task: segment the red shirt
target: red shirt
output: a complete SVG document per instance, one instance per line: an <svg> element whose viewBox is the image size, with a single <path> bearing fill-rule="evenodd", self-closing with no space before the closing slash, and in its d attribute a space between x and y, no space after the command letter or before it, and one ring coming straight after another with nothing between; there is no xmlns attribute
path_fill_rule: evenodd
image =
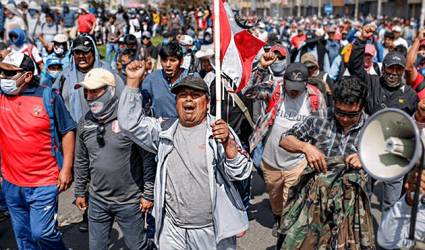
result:
<svg viewBox="0 0 425 250"><path fill-rule="evenodd" d="M7 96L0 93L0 144L2 172L4 178L11 183L23 187L34 187L52 185L56 185L59 172L59 167L54 156L52 155L51 146L50 121L43 102L42 95L43 87L32 88L28 87L21 96ZM59 98L55 98L55 117L58 112L63 113L59 121L56 117L55 123L62 127L60 134L62 135L66 132L75 129L75 123L70 116L68 112L63 104L59 104L62 100Z"/></svg>
<svg viewBox="0 0 425 250"><path fill-rule="evenodd" d="M78 16L77 22L79 29L78 31L81 33L90 33L90 32L95 24L96 20L96 18L93 14L89 13L87 14L82 14Z"/></svg>

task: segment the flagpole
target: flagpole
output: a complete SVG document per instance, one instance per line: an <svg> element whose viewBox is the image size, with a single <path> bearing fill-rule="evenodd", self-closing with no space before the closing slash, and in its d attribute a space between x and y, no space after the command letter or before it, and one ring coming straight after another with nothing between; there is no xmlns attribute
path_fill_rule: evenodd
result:
<svg viewBox="0 0 425 250"><path fill-rule="evenodd" d="M219 20L220 10L219 1L222 1L220 0L213 0L214 18L214 38L215 60L215 73L216 107L216 120L221 119L221 112L222 92L221 70L220 59L220 18Z"/></svg>

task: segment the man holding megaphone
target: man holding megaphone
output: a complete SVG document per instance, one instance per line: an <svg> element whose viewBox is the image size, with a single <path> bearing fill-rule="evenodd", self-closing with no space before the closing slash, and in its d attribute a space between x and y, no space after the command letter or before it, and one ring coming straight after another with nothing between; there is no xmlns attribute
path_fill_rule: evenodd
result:
<svg viewBox="0 0 425 250"><path fill-rule="evenodd" d="M412 206L414 205L413 196L416 189L419 171L417 167L415 170L411 172L405 186L406 195L402 196L390 209L384 212L377 234L377 241L380 246L387 249L404 248L409 248L414 246L415 242L409 239L409 235ZM418 206L414 236L415 240L421 241L425 241L425 205L421 201ZM421 134L422 141L425 141L425 136L424 132L425 126L425 98L419 102L414 118ZM425 194L425 171L423 171L420 180L420 193L423 198Z"/></svg>
<svg viewBox="0 0 425 250"><path fill-rule="evenodd" d="M405 84L403 78L405 74L406 66L406 56L398 52L390 52L385 56L383 61L382 76L367 74L363 67L365 46L368 44L373 43L376 26L373 23L363 26L360 37L353 43L352 52L348 64L348 68L352 76L359 77L362 81L366 83L368 91L368 95L366 99L367 103L365 107L365 111L369 116L383 109L390 108L395 108L404 111L410 115L413 115L416 109L418 101L417 93L409 86ZM382 211L384 211L392 206L400 197L403 184L403 177L395 180L383 182Z"/></svg>
<svg viewBox="0 0 425 250"><path fill-rule="evenodd" d="M292 188L283 212L277 249L373 249L375 245L373 226L369 201L364 189L367 179L358 155L357 145L360 131L365 122L367 116L364 112L367 90L366 85L357 78L344 78L335 86L333 94L334 100L334 110L328 110L326 118L311 116L297 124L281 136L280 146L287 151L293 153L303 153L310 167L305 169L298 181Z"/></svg>

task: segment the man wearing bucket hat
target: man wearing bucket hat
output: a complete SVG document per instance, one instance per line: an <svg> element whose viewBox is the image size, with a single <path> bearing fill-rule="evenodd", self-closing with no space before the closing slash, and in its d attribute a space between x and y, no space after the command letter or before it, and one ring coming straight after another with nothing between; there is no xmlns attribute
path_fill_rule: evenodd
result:
<svg viewBox="0 0 425 250"><path fill-rule="evenodd" d="M110 71L100 68L94 68L87 73L83 81L75 87L82 87L84 91L84 97L90 109L79 122L77 136L75 166L75 186L76 206L82 210L88 209L89 235L89 249L107 249L113 220L117 221L124 235L125 242L129 249L145 249L147 244L146 235L144 231L144 215L153 205L153 187L156 169L155 164L145 164L146 152L137 146L120 128L117 120L118 98L115 93L116 84L114 75ZM88 193L91 198L87 200Z"/></svg>
<svg viewBox="0 0 425 250"><path fill-rule="evenodd" d="M19 249L65 249L61 235L57 228L56 216L58 207L58 193L67 190L72 182L72 169L74 153L75 131L76 126L62 100L56 93L42 87L34 76L35 64L30 57L22 53L10 53L0 64L0 124L0 143L8 147L1 147L3 180L2 187L7 205L12 219L12 225L16 240ZM55 157L58 153L54 148L59 148L63 154L63 164ZM52 133L57 135L61 142L62 148L53 138ZM50 94L49 105L45 99L45 93Z"/></svg>

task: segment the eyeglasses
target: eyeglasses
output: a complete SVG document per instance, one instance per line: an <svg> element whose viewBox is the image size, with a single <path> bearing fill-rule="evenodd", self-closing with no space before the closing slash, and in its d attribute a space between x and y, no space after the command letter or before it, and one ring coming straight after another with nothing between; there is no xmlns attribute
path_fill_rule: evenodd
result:
<svg viewBox="0 0 425 250"><path fill-rule="evenodd" d="M352 112L348 111L346 111L339 109L336 107L334 107L334 114L341 117L354 118L359 116L362 112L361 110L359 111Z"/></svg>
<svg viewBox="0 0 425 250"><path fill-rule="evenodd" d="M105 127L102 125L98 125L96 131L97 131L96 138L97 141L102 148L105 144L104 136L105 132Z"/></svg>
<svg viewBox="0 0 425 250"><path fill-rule="evenodd" d="M8 70L0 69L0 75L3 75L7 77L12 77L16 75L20 72L22 71L18 70L16 71L12 70Z"/></svg>

